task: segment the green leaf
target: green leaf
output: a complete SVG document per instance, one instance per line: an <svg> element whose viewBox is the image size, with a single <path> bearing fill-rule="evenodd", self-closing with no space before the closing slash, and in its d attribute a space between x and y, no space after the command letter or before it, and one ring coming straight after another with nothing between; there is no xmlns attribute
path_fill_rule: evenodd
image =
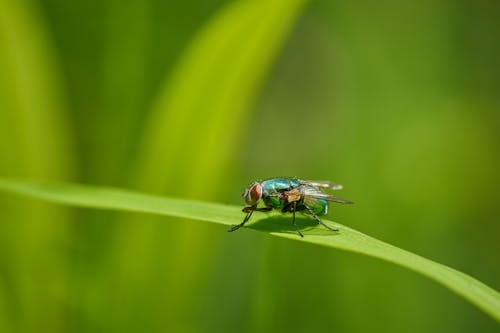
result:
<svg viewBox="0 0 500 333"><path fill-rule="evenodd" d="M500 322L500 293L475 279L459 271L388 244L345 226L329 221L324 222L339 229L339 233L333 233L320 227L315 226L311 219L300 219L299 222L304 229L304 238L298 237L288 218L283 218L274 213L268 214L255 214L248 228L268 233L275 236L359 253L389 261L420 273L435 280L464 298ZM32 182L4 179L0 179L0 189L6 191L33 197L48 201L82 207L149 213L193 219L227 225L239 223L242 217L241 207L189 200L169 198L130 191L121 189L77 184Z"/></svg>
<svg viewBox="0 0 500 333"><path fill-rule="evenodd" d="M39 1L23 0L0 0L0 175L14 177L33 177L47 179L69 179L74 172L75 150L71 127L67 119L64 87L56 53L50 37L50 30L39 7ZM57 332L64 319L60 299L53 296L60 294L61 287L68 284L67 257L60 255L61 240L70 238L70 226L66 222L69 218L68 210L57 206L43 204L39 201L22 198L13 199L2 194L0 198L1 223L0 230L2 285L0 289L0 332L42 331ZM7 275L9 281L7 286L2 282ZM37 274L25 274L30 271ZM40 220L46 223L35 223Z"/></svg>
<svg viewBox="0 0 500 333"><path fill-rule="evenodd" d="M69 125L65 113L65 106L61 82L55 56L50 44L46 25L31 1L0 1L0 74L0 135L0 153L2 160L0 171L4 176L52 178L65 179L69 178L74 160L74 149Z"/></svg>
<svg viewBox="0 0 500 333"><path fill-rule="evenodd" d="M137 155L137 163L130 177L133 187L159 193L176 189L203 198L211 197L211 190L227 172L231 160L227 155L237 148L235 139L245 128L251 107L278 53L281 49L303 8L306 0L242 0L231 2L221 8L206 24L193 39L159 93L144 131Z"/></svg>

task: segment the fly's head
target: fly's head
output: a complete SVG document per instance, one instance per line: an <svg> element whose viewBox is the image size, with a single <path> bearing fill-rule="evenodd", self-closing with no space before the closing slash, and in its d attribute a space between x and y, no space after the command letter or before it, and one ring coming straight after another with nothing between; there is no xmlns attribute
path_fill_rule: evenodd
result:
<svg viewBox="0 0 500 333"><path fill-rule="evenodd" d="M247 204L251 206L256 206L259 201L262 197L263 189L262 190L262 185L258 182L254 182L243 192L242 196Z"/></svg>

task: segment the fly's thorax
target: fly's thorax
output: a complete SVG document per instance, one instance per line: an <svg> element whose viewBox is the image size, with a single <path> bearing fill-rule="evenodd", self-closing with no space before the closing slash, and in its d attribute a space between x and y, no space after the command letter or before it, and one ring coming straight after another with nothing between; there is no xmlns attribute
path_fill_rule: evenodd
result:
<svg viewBox="0 0 500 333"><path fill-rule="evenodd" d="M258 182L254 182L243 192L242 196L247 204L255 207L262 197L263 193L263 189L261 184Z"/></svg>
<svg viewBox="0 0 500 333"><path fill-rule="evenodd" d="M261 183L263 190L264 195L273 195L284 191L288 191L295 188L299 186L300 184L298 180L293 178L274 178L265 180Z"/></svg>
<svg viewBox="0 0 500 333"><path fill-rule="evenodd" d="M262 193L262 198L264 202L267 207L271 207L277 209L282 209L287 202L283 194L295 188L299 185L298 181L292 178L271 178L273 179L268 179L261 182L263 192Z"/></svg>

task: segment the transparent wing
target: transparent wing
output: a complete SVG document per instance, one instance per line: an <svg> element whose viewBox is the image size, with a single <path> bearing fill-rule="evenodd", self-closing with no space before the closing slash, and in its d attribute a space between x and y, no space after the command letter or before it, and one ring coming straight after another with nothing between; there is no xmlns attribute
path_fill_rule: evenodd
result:
<svg viewBox="0 0 500 333"><path fill-rule="evenodd" d="M306 186L301 186L301 190L304 195L305 196L314 198L323 199L329 201L345 204L353 204L354 202L344 199L333 196L323 192L313 186Z"/></svg>
<svg viewBox="0 0 500 333"><path fill-rule="evenodd" d="M300 183L303 184L309 185L320 188L325 188L333 190L340 190L344 187L342 185L329 181L319 181L303 180L299 180Z"/></svg>
<svg viewBox="0 0 500 333"><path fill-rule="evenodd" d="M323 193L316 193L318 194L310 195L316 198L324 199L330 201L345 204L352 204L355 202L330 195Z"/></svg>

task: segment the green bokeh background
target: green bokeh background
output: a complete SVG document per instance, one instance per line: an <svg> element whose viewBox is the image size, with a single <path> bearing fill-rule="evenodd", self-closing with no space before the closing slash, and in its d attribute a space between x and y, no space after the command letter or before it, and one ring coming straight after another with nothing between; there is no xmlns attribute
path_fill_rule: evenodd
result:
<svg viewBox="0 0 500 333"><path fill-rule="evenodd" d="M73 181L126 187L173 196L238 204L243 188L254 179L281 175L333 180L346 186L341 196L356 201L355 206L333 208L330 218L393 244L468 273L496 289L500 289L500 194L500 6L498 1L350 1L344 0L274 1L123 1L0 0L0 175ZM222 227L176 219L65 208L1 194L0 201L0 332L493 332L499 328L493 319L433 281L385 262L353 254L277 239L247 230L228 235Z"/></svg>

